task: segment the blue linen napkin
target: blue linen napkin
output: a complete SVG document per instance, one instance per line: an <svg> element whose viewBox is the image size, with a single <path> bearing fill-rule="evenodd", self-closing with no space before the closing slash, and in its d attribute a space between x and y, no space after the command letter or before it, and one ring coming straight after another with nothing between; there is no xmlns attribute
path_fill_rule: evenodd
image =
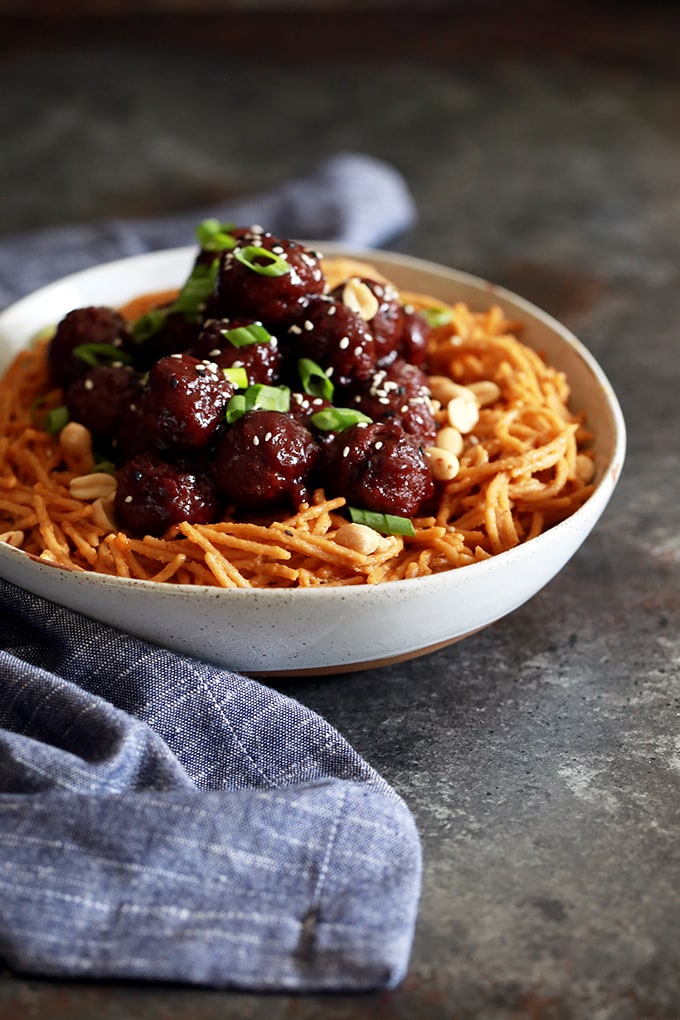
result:
<svg viewBox="0 0 680 1020"><path fill-rule="evenodd" d="M396 793L325 720L295 700L249 678L154 646L55 605L0 580L0 959L15 971L66 977L175 981L261 991L361 991L395 986L406 973L416 919L421 877L420 841L411 812ZM346 240L363 245L383 242L410 223L413 207L403 182L392 168L360 155L344 154L313 169L308 176L243 204L155 222L138 221L41 232L28 239L0 242L0 293L15 297L59 274L108 258L189 242L195 223L204 215L262 224L280 234Z"/></svg>
<svg viewBox="0 0 680 1020"><path fill-rule="evenodd" d="M379 247L412 226L415 216L414 203L402 176L392 166L366 154L343 152L320 162L301 177L287 181L272 190L251 196L237 202L151 219L104 220L76 226L57 227L0 237L0 308L59 276L120 257L192 243L196 224L208 216L245 225L259 223L278 236L318 240L341 241L356 247Z"/></svg>

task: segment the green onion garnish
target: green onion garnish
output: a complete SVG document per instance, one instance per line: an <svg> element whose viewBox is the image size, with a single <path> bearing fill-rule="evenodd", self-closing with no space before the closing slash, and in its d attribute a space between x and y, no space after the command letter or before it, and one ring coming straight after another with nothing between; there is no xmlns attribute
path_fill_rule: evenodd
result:
<svg viewBox="0 0 680 1020"><path fill-rule="evenodd" d="M316 362L308 358L299 358L298 363L298 371L304 392L314 397L320 397L330 402L333 398L334 386L327 374Z"/></svg>
<svg viewBox="0 0 680 1020"><path fill-rule="evenodd" d="M69 412L67 407L63 405L54 408L47 412L45 419L45 428L48 433L53 434L60 432L69 420Z"/></svg>
<svg viewBox="0 0 680 1020"><path fill-rule="evenodd" d="M237 243L231 232L235 227L235 223L221 223L217 218L209 218L202 221L196 228L196 236L202 250L216 252L233 249Z"/></svg>
<svg viewBox="0 0 680 1020"><path fill-rule="evenodd" d="M285 386L270 386L263 384L255 384L246 390L246 395L251 402L252 409L271 410L286 412L290 409L290 389Z"/></svg>
<svg viewBox="0 0 680 1020"><path fill-rule="evenodd" d="M228 424L232 424L246 414L249 410L245 393L237 393L230 398L226 408L226 420Z"/></svg>
<svg viewBox="0 0 680 1020"><path fill-rule="evenodd" d="M340 432L354 425L362 423L370 424L373 420L361 412L350 408L342 408L330 407L321 409L310 417L311 423L321 431L333 431Z"/></svg>
<svg viewBox="0 0 680 1020"><path fill-rule="evenodd" d="M91 366L97 366L101 364L110 364L117 362L128 364L133 360L130 354L111 344L101 343L84 343L73 348L73 354Z"/></svg>
<svg viewBox="0 0 680 1020"><path fill-rule="evenodd" d="M246 389L248 386L248 376L245 368L241 366L232 366L234 367L223 368L222 371L225 377L239 389Z"/></svg>
<svg viewBox="0 0 680 1020"><path fill-rule="evenodd" d="M410 518L359 509L348 507L352 522L365 525L383 534L402 535L411 537L415 536L415 528Z"/></svg>
<svg viewBox="0 0 680 1020"><path fill-rule="evenodd" d="M221 335L230 342L233 346L238 348L259 343L264 343L271 342L272 336L264 326L260 323L253 323L246 326L236 327L232 329L220 330Z"/></svg>
<svg viewBox="0 0 680 1020"><path fill-rule="evenodd" d="M197 319L202 309L213 290L219 266L218 260L214 259L210 265L199 263L195 265L190 275L176 299L170 307L170 311L183 313L188 320Z"/></svg>
<svg viewBox="0 0 680 1020"><path fill-rule="evenodd" d="M109 474L114 475L117 469L115 464L111 461L103 458L101 460L97 459L97 455L95 453L95 466L97 471Z"/></svg>
<svg viewBox="0 0 680 1020"><path fill-rule="evenodd" d="M421 313L431 327L434 328L445 325L451 322L453 318L453 312L448 306L435 307L422 309Z"/></svg>
<svg viewBox="0 0 680 1020"><path fill-rule="evenodd" d="M247 268L261 275L271 277L277 277L285 275L291 270L287 261L281 256L262 247L254 245L250 245L242 248L235 248L233 254L238 261Z"/></svg>
<svg viewBox="0 0 680 1020"><path fill-rule="evenodd" d="M270 410L286 412L290 409L290 391L288 387L282 386L275 387L262 384L255 384L248 387L244 392L233 395L228 402L226 410L226 423L231 424L252 410Z"/></svg>
<svg viewBox="0 0 680 1020"><path fill-rule="evenodd" d="M200 263L196 264L174 302L165 308L155 309L143 315L133 323L132 329L135 341L141 344L148 340L161 330L169 314L176 312L182 313L188 321L198 322L203 308L213 290L219 266L219 261L216 257L209 265Z"/></svg>
<svg viewBox="0 0 680 1020"><path fill-rule="evenodd" d="M160 331L168 314L168 310L155 309L144 314L134 322L132 328L135 341L140 344L145 342Z"/></svg>

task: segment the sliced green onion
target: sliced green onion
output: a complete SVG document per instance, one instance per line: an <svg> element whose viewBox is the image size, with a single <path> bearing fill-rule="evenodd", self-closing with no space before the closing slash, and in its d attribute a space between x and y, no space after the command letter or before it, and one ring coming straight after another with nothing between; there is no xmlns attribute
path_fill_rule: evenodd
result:
<svg viewBox="0 0 680 1020"><path fill-rule="evenodd" d="M196 319L213 291L219 265L218 260L214 259L210 265L200 263L196 264L178 296L171 306L170 311L183 313L187 319Z"/></svg>
<svg viewBox="0 0 680 1020"><path fill-rule="evenodd" d="M53 434L60 432L69 420L69 412L67 407L63 405L54 408L47 412L45 419L45 428L48 433Z"/></svg>
<svg viewBox="0 0 680 1020"><path fill-rule="evenodd" d="M222 371L225 377L239 389L246 389L248 386L248 376L245 368L241 366L232 366L234 367L223 368Z"/></svg>
<svg viewBox="0 0 680 1020"><path fill-rule="evenodd" d="M226 420L228 424L232 424L246 414L249 410L246 395L245 393L237 393L230 398L226 408Z"/></svg>
<svg viewBox="0 0 680 1020"><path fill-rule="evenodd" d="M134 340L139 344L143 343L159 332L162 328L166 318L169 313L169 309L155 309L144 314L133 323L132 328Z"/></svg>
<svg viewBox="0 0 680 1020"><path fill-rule="evenodd" d="M173 304L164 308L151 310L143 315L133 323L132 328L135 341L140 344L147 341L161 330L169 314L176 312L182 313L189 322L198 322L202 311L213 290L219 267L219 261L217 257L208 265L197 262Z"/></svg>
<svg viewBox="0 0 680 1020"><path fill-rule="evenodd" d="M73 354L91 366L97 366L101 364L111 364L115 362L120 362L128 364L133 360L131 355L112 344L100 343L84 343L73 348Z"/></svg>
<svg viewBox="0 0 680 1020"><path fill-rule="evenodd" d="M334 386L327 374L316 362L308 358L299 358L298 363L298 371L304 392L315 397L320 397L331 402L333 397Z"/></svg>
<svg viewBox="0 0 680 1020"><path fill-rule="evenodd" d="M445 325L451 322L453 318L453 312L451 308L444 306L422 309L421 313L430 326L434 328Z"/></svg>
<svg viewBox="0 0 680 1020"><path fill-rule="evenodd" d="M285 258L260 246L250 245L234 249L234 257L247 268L261 275L271 277L277 277L285 275L290 271L290 266Z"/></svg>
<svg viewBox="0 0 680 1020"><path fill-rule="evenodd" d="M372 419L361 412L350 408L342 408L330 407L321 409L310 417L311 423L321 431L335 431L340 432L354 425L361 423L371 423Z"/></svg>
<svg viewBox="0 0 680 1020"><path fill-rule="evenodd" d="M272 336L264 326L260 323L253 323L246 326L236 327L232 329L220 330L221 335L230 342L233 346L238 348L259 343L264 343L271 342Z"/></svg>
<svg viewBox="0 0 680 1020"><path fill-rule="evenodd" d="M410 518L394 515L348 507L352 522L365 525L383 534L402 535L411 537L415 536L415 528Z"/></svg>
<svg viewBox="0 0 680 1020"><path fill-rule="evenodd" d="M221 223L217 218L209 218L202 221L196 228L196 237L202 250L216 252L233 249L237 243L231 232L235 227L235 223Z"/></svg>
<svg viewBox="0 0 680 1020"><path fill-rule="evenodd" d="M288 387L282 386L275 387L262 384L254 384L247 389L246 395L251 402L251 407L263 410L274 410L286 413L290 408L290 391Z"/></svg>
<svg viewBox="0 0 680 1020"><path fill-rule="evenodd" d="M226 410L226 423L231 424L252 410L270 410L286 412L290 409L290 391L288 387L282 386L276 387L263 384L255 384L248 387L244 392L233 395L228 402Z"/></svg>
<svg viewBox="0 0 680 1020"><path fill-rule="evenodd" d="M95 466L97 471L109 474L114 475L117 469L115 464L111 461L103 458L100 461L95 454Z"/></svg>

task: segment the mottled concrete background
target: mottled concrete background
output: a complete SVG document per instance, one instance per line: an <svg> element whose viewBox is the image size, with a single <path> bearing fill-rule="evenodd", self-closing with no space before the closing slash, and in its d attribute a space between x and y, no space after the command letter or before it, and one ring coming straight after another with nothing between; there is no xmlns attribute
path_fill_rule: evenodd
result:
<svg viewBox="0 0 680 1020"><path fill-rule="evenodd" d="M270 186L340 148L363 151L393 162L406 176L418 204L419 222L393 247L486 276L523 294L565 321L598 357L620 398L629 428L628 462L614 499L594 534L562 574L526 607L479 635L431 656L385 670L288 684L288 690L325 715L399 790L414 811L422 834L425 864L423 897L410 974L401 988L380 998L289 999L149 987L60 985L4 975L0 981L0 1016L11 1017L128 1018L450 1018L463 1020L676 1020L680 1015L680 454L680 83L668 61L655 62L648 37L642 59L592 60L576 53L496 54L493 61L377 55L375 60L335 51L333 60L306 63L194 45L187 50L138 40L134 49L99 38L87 47L9 51L0 62L0 232L108 216L160 213Z"/></svg>

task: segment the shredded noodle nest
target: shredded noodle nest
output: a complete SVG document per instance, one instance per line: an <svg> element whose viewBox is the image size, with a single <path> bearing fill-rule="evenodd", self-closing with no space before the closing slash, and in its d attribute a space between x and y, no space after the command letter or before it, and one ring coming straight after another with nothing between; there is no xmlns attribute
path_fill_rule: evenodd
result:
<svg viewBox="0 0 680 1020"><path fill-rule="evenodd" d="M450 321L433 329L428 362L431 375L443 376L464 387L490 382L497 386L498 398L479 408L478 422L464 437L456 477L438 485L437 508L431 515L413 518L415 536L381 535L370 553L351 548L337 538L347 522L342 498L328 499L322 489L292 515L275 520L226 520L210 525L181 524L160 537L134 538L112 525L109 500L74 498L69 487L80 472L67 461L58 435L50 434L36 422L36 407L43 412L64 402L62 392L50 388L45 354L47 341L37 341L17 356L0 383L0 539L61 568L165 583L243 588L372 584L430 575L485 560L531 539L574 512L593 492L590 438L581 417L570 410L567 378L518 339L519 325L507 321L498 306L479 313L460 302L447 306ZM323 266L331 287L354 273L385 279L368 265L343 259L326 260ZM442 300L401 291L401 300L417 309L442 308ZM122 310L130 319L140 314L149 300L142 298ZM436 413L442 425L446 423L444 408Z"/></svg>

